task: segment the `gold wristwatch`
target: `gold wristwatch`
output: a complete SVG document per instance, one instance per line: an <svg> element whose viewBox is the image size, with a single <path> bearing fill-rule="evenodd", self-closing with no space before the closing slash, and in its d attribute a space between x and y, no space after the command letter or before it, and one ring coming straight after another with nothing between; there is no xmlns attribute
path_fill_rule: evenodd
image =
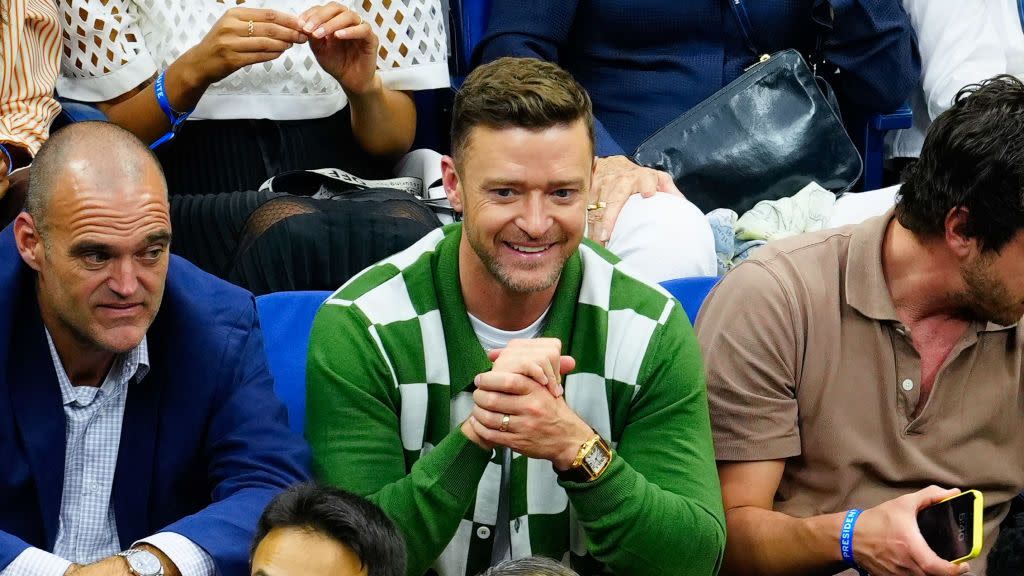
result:
<svg viewBox="0 0 1024 576"><path fill-rule="evenodd" d="M559 479L576 482L590 482L600 477L608 467L613 457L613 453L609 446L598 434L594 434L591 438L582 444L577 455L567 470L558 473Z"/></svg>

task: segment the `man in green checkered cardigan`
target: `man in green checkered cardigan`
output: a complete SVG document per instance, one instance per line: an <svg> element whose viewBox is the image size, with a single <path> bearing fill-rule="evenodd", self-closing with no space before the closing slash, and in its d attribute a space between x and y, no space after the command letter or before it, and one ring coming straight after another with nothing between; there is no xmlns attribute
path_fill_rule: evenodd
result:
<svg viewBox="0 0 1024 576"><path fill-rule="evenodd" d="M534 60L505 58L480 67L468 77L454 103L453 157L443 159L443 185L464 222L438 229L407 250L363 271L331 296L318 312L312 331L308 365L307 435L313 448L315 468L322 480L370 498L397 524L407 541L409 575L470 576L504 559L542 554L571 564L580 574L661 575L713 575L718 569L726 539L699 349L684 311L663 289L634 278L607 250L583 238L587 215L600 220L606 204L588 195L594 167L591 101L581 87L556 65Z"/></svg>

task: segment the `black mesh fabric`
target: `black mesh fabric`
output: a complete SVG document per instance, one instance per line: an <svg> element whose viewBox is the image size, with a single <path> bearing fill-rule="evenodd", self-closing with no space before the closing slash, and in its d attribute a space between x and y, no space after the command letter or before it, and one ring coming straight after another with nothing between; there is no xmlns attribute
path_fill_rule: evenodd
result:
<svg viewBox="0 0 1024 576"><path fill-rule="evenodd" d="M204 195L171 195L170 200L170 211L173 230L172 251L192 262L204 270L220 277L224 277L233 258L246 223L253 212L268 200L285 194L269 192L246 191Z"/></svg>
<svg viewBox="0 0 1024 576"><path fill-rule="evenodd" d="M191 260L202 268L258 294L290 290L334 290L364 268L411 245L440 224L435 214L424 203L403 191L388 189L359 190L330 200L265 192L244 192L201 196L193 195L172 197L173 251Z"/></svg>

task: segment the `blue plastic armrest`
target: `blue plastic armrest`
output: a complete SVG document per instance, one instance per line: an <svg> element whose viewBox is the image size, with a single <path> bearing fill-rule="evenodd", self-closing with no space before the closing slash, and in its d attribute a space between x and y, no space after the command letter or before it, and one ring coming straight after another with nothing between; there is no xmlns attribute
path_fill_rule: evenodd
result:
<svg viewBox="0 0 1024 576"><path fill-rule="evenodd" d="M885 154L885 135L887 131L910 128L913 121L913 115L909 104L904 103L900 108L892 112L884 114L877 114L869 117L864 130L864 175L863 182L864 190L871 190L881 188L883 181L883 170Z"/></svg>
<svg viewBox="0 0 1024 576"><path fill-rule="evenodd" d="M884 114L876 114L870 118L870 126L874 129L884 132L890 130L911 128L913 120L912 111L908 103L904 103L900 108L892 112Z"/></svg>

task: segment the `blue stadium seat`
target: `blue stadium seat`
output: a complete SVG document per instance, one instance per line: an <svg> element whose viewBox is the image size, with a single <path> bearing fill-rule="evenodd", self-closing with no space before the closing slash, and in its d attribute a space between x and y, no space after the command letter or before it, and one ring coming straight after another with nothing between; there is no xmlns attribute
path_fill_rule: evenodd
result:
<svg viewBox="0 0 1024 576"><path fill-rule="evenodd" d="M720 278L715 276L706 277L691 277L662 281L661 286L671 293L681 304L689 319L691 324L695 324L700 307L712 288L716 285Z"/></svg>
<svg viewBox="0 0 1024 576"><path fill-rule="evenodd" d="M275 392L287 407L290 428L302 435L304 429L305 407L305 382L307 351L312 322L319 307L330 295L330 291L295 291L272 293L256 297L257 309L264 336L264 345L270 370L275 382Z"/></svg>
<svg viewBox="0 0 1024 576"><path fill-rule="evenodd" d="M107 121L105 114L98 108L91 104L58 98L61 107L61 111L52 124L50 129L51 133L69 124L84 121Z"/></svg>
<svg viewBox="0 0 1024 576"><path fill-rule="evenodd" d="M862 146L863 162L863 190L872 190L881 188L883 184L883 168L885 156L885 136L887 131L910 128L913 122L913 114L909 104L905 103L902 107L891 113L874 115L867 119L864 126Z"/></svg>

